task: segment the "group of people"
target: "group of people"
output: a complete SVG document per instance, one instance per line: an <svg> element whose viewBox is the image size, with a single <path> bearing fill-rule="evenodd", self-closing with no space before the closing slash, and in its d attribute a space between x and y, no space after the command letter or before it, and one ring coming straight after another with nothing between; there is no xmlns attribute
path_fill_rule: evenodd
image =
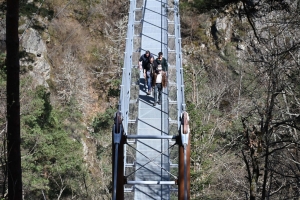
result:
<svg viewBox="0 0 300 200"><path fill-rule="evenodd" d="M139 65L140 69L142 69L145 80L145 88L147 95L151 95L152 89L153 87L154 89L154 101L153 106L156 106L156 103L161 104L162 98L162 88L166 87L167 85L167 76L168 66L167 62L165 58L163 58L163 53L161 52L158 53L158 56L155 60L153 54L150 53L150 51L146 51L145 54L142 55L139 60Z"/></svg>

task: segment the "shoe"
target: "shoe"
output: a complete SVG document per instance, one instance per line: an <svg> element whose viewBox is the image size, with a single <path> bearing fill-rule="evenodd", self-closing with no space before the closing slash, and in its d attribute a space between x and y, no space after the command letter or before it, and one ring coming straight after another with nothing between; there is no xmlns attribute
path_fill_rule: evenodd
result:
<svg viewBox="0 0 300 200"><path fill-rule="evenodd" d="M156 106L156 103L153 103L153 106Z"/></svg>
<svg viewBox="0 0 300 200"><path fill-rule="evenodd" d="M147 91L147 95L150 95L152 93L148 92Z"/></svg>
<svg viewBox="0 0 300 200"><path fill-rule="evenodd" d="M157 104L160 105L161 105L161 102L158 101Z"/></svg>

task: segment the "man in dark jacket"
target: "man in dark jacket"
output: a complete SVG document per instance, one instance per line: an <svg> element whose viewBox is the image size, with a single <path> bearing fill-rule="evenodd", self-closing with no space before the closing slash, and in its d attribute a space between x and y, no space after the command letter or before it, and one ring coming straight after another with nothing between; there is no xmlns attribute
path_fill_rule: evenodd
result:
<svg viewBox="0 0 300 200"><path fill-rule="evenodd" d="M154 58L152 54L151 54L149 50L148 49L145 53L145 54L142 55L139 60L139 64L138 64L140 69L144 72L144 69L147 68L148 65L150 61L151 56L152 57ZM147 88L147 78L145 78L145 91Z"/></svg>
<svg viewBox="0 0 300 200"><path fill-rule="evenodd" d="M148 95L150 95L152 91L152 77L154 73L154 57L150 57L150 60L147 66L148 67L146 67L143 69L144 75L145 80L148 80L146 81L148 88L147 96Z"/></svg>
<svg viewBox="0 0 300 200"><path fill-rule="evenodd" d="M142 55L139 60L139 65L140 69L145 69L145 66L146 68L150 60L150 57L154 57L153 56L148 49L145 53L145 54Z"/></svg>
<svg viewBox="0 0 300 200"><path fill-rule="evenodd" d="M166 60L163 56L163 53L161 52L158 53L158 58L155 59L157 60L155 60L157 64L157 65L161 65L162 66L162 70L165 72L169 71L168 70L168 65Z"/></svg>

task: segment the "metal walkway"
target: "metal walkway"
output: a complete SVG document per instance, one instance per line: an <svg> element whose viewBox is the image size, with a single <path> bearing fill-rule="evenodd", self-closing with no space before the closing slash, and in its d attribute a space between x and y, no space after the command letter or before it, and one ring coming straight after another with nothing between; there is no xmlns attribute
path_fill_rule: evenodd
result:
<svg viewBox="0 0 300 200"><path fill-rule="evenodd" d="M114 186L113 199L158 200L158 199L167 200L176 198L181 199L189 199L190 185L189 181L190 145L189 138L188 115L185 111L183 72L181 64L181 44L178 1L162 0L130 0L130 6L124 63L119 109L116 115L113 130L113 182ZM162 52L169 64L168 77L168 87L163 89L162 104L153 106L154 99L152 95L147 96L145 90L145 81L142 72L138 67L138 58L148 50L157 57L158 52Z"/></svg>

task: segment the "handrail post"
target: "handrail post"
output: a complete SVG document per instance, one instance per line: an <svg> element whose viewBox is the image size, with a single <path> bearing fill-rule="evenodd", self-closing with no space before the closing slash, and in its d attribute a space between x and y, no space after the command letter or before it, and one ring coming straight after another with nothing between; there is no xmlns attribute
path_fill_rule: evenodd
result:
<svg viewBox="0 0 300 200"><path fill-rule="evenodd" d="M113 142L112 149L113 154L112 159L113 163L112 161L113 168L112 166L113 172L113 195L112 199L115 200L123 200L124 198L124 169L123 171L124 165L124 147L125 139L123 127L122 122L122 116L121 112L116 112L114 120L114 123L112 133L112 144Z"/></svg>
<svg viewBox="0 0 300 200"><path fill-rule="evenodd" d="M183 112L181 115L181 127L179 133L180 134L179 141L180 139L179 148L179 168L178 187L178 200L189 200L190 198L190 159L191 141L189 125L189 117L187 112Z"/></svg>

